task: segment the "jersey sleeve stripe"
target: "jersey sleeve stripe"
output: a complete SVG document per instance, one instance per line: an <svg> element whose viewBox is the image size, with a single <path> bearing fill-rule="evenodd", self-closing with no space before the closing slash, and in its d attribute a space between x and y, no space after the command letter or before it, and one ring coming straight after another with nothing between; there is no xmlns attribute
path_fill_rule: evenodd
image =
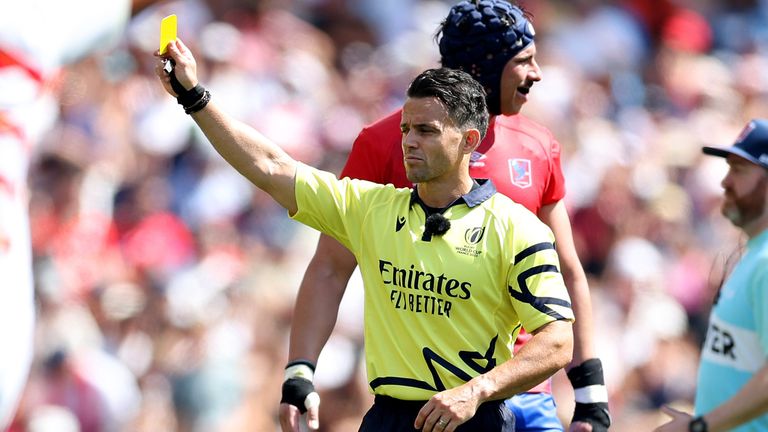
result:
<svg viewBox="0 0 768 432"><path fill-rule="evenodd" d="M514 261L514 265L516 265L523 260L528 257L538 252L546 250L554 250L555 248L554 243L546 242L536 244L532 245L515 255Z"/></svg>
<svg viewBox="0 0 768 432"><path fill-rule="evenodd" d="M551 272L558 273L557 267L553 265L541 265L529 269L521 273L518 277L519 292L509 285L508 290L511 296L519 301L529 304L540 312L553 317L558 320L565 320L566 318L548 306L546 305L554 305L571 308L570 302L563 299L552 297L538 297L533 295L527 285L527 279L541 273Z"/></svg>

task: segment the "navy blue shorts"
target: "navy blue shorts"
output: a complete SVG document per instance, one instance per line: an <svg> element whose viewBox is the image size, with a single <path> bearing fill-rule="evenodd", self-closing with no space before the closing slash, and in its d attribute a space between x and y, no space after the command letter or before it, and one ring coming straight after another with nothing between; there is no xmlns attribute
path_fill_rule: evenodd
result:
<svg viewBox="0 0 768 432"><path fill-rule="evenodd" d="M398 432L417 431L413 426L419 411L427 401L405 401L378 395L374 399L374 404L365 415L359 430L361 432ZM515 432L514 417L503 401L492 401L481 404L475 415L467 422L459 426L455 431L459 432L473 432L477 431L492 432Z"/></svg>

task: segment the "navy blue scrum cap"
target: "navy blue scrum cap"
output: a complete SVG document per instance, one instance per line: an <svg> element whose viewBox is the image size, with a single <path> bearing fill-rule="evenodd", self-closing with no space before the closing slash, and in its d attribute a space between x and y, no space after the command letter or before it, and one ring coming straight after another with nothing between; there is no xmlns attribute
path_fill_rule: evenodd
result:
<svg viewBox="0 0 768 432"><path fill-rule="evenodd" d="M739 156L752 162L768 170L768 120L762 119L754 119L747 124L731 147L727 148L710 147L706 146L702 149L703 153L714 156L722 157L726 157L731 154Z"/></svg>
<svg viewBox="0 0 768 432"><path fill-rule="evenodd" d="M441 25L438 34L440 38L438 42L442 66L462 70L470 74L483 85L487 95L488 110L492 115L501 113L500 100L501 75L509 60L534 42L535 30L520 8L503 0L465 0L452 7L447 17Z"/></svg>

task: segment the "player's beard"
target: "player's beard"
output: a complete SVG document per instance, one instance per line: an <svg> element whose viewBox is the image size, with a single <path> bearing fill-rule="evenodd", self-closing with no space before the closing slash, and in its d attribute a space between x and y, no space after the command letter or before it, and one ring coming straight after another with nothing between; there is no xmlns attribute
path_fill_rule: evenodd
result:
<svg viewBox="0 0 768 432"><path fill-rule="evenodd" d="M725 189L726 198L722 205L721 212L728 219L737 227L744 228L752 222L764 216L766 208L766 194L768 190L768 175L764 175L753 188L745 193L740 195L736 193L731 189Z"/></svg>

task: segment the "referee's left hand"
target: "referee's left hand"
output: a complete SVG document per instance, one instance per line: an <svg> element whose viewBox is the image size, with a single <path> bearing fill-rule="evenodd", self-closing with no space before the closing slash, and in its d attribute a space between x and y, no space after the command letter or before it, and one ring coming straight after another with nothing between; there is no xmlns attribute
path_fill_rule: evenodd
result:
<svg viewBox="0 0 768 432"><path fill-rule="evenodd" d="M418 414L414 424L415 429L425 432L453 432L457 427L471 419L475 414L480 402L470 385L467 384L435 394L422 408Z"/></svg>

